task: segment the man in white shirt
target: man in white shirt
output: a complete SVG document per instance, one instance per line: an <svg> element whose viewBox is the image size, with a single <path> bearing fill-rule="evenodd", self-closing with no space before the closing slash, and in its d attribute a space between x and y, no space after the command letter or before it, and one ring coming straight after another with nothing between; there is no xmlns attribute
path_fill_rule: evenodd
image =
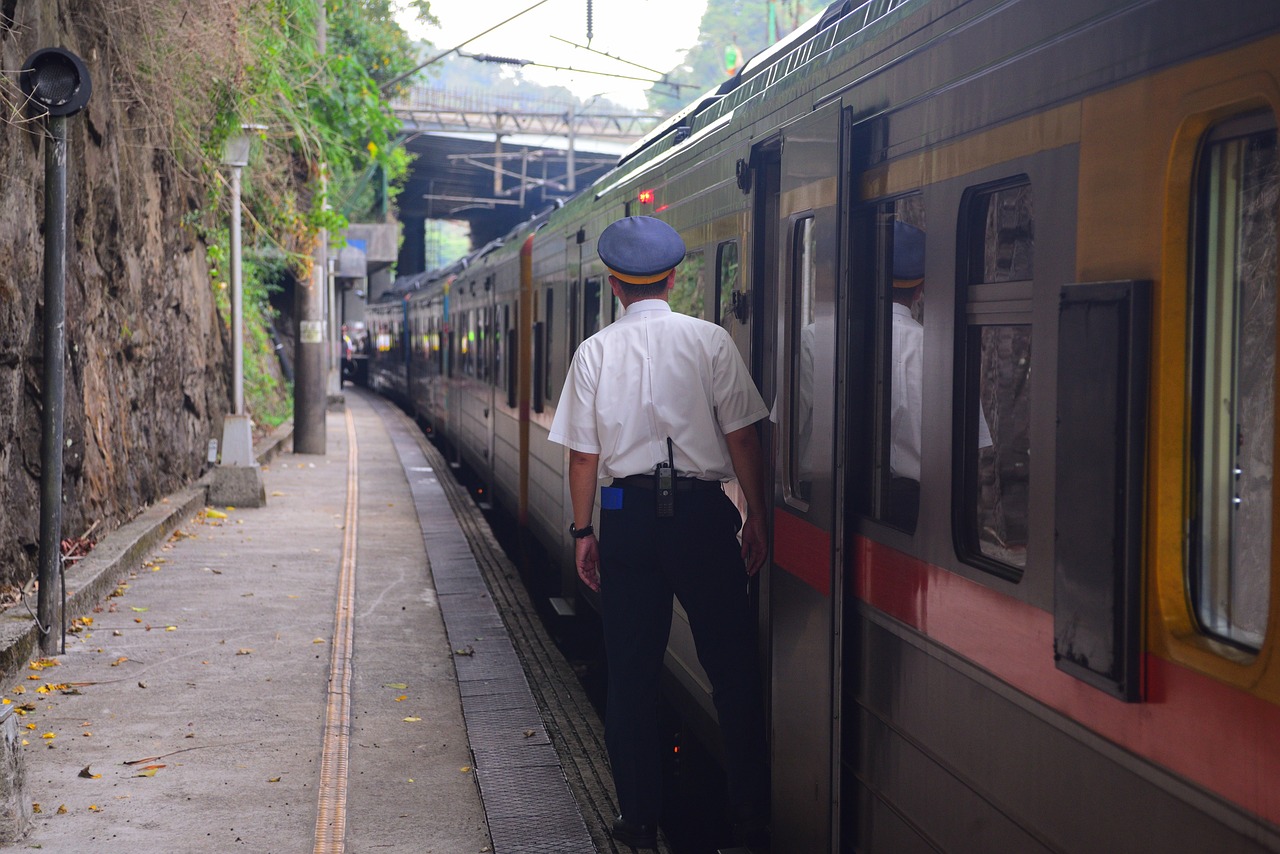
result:
<svg viewBox="0 0 1280 854"><path fill-rule="evenodd" d="M746 580L760 569L767 555L761 451L754 423L769 414L730 336L716 324L673 312L667 302L676 267L685 256L684 242L670 226L652 217L626 217L605 228L596 245L614 293L626 309L625 316L583 342L575 354L551 427L550 440L570 448L569 474L577 570L585 585L600 592L609 672L606 737L621 814L613 823L613 838L634 847L654 847L661 804L661 748L657 724L659 683L675 594L689 617L700 660L709 677L725 743L731 816L741 841L758 842L767 831L768 787L762 706ZM721 483L736 477L748 503L745 521L723 491ZM591 522L599 479L614 478L601 492L601 538L597 542Z"/></svg>

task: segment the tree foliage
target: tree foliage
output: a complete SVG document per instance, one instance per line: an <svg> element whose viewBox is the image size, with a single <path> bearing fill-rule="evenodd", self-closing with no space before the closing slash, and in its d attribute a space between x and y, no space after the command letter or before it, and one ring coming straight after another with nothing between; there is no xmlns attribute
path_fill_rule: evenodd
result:
<svg viewBox="0 0 1280 854"><path fill-rule="evenodd" d="M774 42L771 35L781 38L822 10L826 4L817 0L709 0L701 22L698 43L687 52L684 62L664 75L664 79L673 83L692 84L687 88L681 88L679 96L673 94L670 87L656 87L650 90L647 101L652 110L669 113L674 112L699 95L718 85L730 76L726 66L726 52L733 46L737 47L744 62Z"/></svg>

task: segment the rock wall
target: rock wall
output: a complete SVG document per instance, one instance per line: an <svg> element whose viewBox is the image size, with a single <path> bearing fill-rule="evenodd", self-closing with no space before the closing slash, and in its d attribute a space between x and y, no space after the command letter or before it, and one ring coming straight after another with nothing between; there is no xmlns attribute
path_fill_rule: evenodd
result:
<svg viewBox="0 0 1280 854"><path fill-rule="evenodd" d="M229 402L230 341L215 308L203 244L183 218L200 207L206 191L201 179L185 170L170 149L169 130L155 118L165 105L147 103L119 48L143 31L134 28L148 4L121 0L0 0L0 327L0 593L33 577L38 553L41 434L44 161L41 122L26 119L16 76L25 58L41 47L62 46L84 58L93 80L93 96L87 108L68 122L67 352L63 537L79 536L96 523L96 538L203 473L209 438L217 436Z"/></svg>

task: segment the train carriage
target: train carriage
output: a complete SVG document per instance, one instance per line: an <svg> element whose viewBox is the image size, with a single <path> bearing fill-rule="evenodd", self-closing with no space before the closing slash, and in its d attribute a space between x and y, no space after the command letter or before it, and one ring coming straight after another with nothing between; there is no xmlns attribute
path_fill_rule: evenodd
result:
<svg viewBox="0 0 1280 854"><path fill-rule="evenodd" d="M1183 0L875 0L836 4L660 127L592 187L467 263L479 302L439 301L438 311L470 311L489 366L468 378L474 400L490 401L488 434L420 410L451 442L466 441L501 499L559 560L552 593L583 608L592 601L573 576L565 451L545 438L573 348L618 313L594 247L601 229L621 215L645 213L671 222L688 245L672 305L728 328L772 409L762 428L772 482L772 558L756 593L770 725L775 851L1280 850L1280 610L1274 492L1277 233L1280 228L1280 4ZM675 620L667 662L685 709L703 720L714 714L684 624ZM904 316L920 331L923 371L904 380L897 333ZM909 238L922 244L920 268L899 291L893 261ZM920 439L907 455L895 436L909 414ZM382 307L375 321L394 330L397 313ZM902 404L906 387L918 388L918 412ZM465 357L455 332L444 361Z"/></svg>

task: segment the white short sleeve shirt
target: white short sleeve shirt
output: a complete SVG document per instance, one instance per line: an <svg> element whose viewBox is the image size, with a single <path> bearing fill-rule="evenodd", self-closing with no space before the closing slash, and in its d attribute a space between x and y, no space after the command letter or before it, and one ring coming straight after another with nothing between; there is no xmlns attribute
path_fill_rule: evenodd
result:
<svg viewBox="0 0 1280 854"><path fill-rule="evenodd" d="M549 440L581 452L600 454L600 477L621 477L652 472L657 463L667 460L667 437L672 440L675 467L679 475L725 481L735 477L724 436L767 416L768 411L728 333L715 324L672 311L666 301L657 299L634 302L622 318L584 341L575 353L552 423Z"/></svg>

